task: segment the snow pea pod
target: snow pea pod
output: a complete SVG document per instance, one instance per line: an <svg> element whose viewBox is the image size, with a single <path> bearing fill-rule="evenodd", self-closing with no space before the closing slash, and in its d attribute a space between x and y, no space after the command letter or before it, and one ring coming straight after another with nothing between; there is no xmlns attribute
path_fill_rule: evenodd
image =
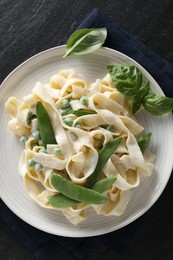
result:
<svg viewBox="0 0 173 260"><path fill-rule="evenodd" d="M42 142L45 149L47 148L47 144L55 144L57 143L55 137L54 133L49 116L45 108L41 102L40 101L38 102L37 103L36 111L37 115L38 125Z"/></svg>
<svg viewBox="0 0 173 260"><path fill-rule="evenodd" d="M56 208L66 208L71 207L75 205L79 204L79 202L68 197L63 195L64 194L55 194L57 195L49 196L47 197L51 205Z"/></svg>
<svg viewBox="0 0 173 260"><path fill-rule="evenodd" d="M115 176L111 176L111 177L106 178L98 181L94 183L91 187L91 189L96 191L100 193L102 193L110 188L115 181L116 181L116 177Z"/></svg>
<svg viewBox="0 0 173 260"><path fill-rule="evenodd" d="M87 182L86 187L90 187L96 182L99 175L103 169L106 163L110 157L115 151L116 149L119 145L122 140L122 137L117 137L108 143L100 150L99 155L98 161L96 167L94 171L88 178Z"/></svg>
<svg viewBox="0 0 173 260"><path fill-rule="evenodd" d="M56 194L58 195L48 196L48 199L50 203L53 207L60 208L64 208L71 207L80 203L81 202L79 202L68 197L63 195L64 194ZM91 188L91 189L100 193L104 192L105 191L112 186L112 184L116 181L116 177L112 176L101 180L95 183Z"/></svg>
<svg viewBox="0 0 173 260"><path fill-rule="evenodd" d="M72 114L76 115L78 117L91 114L96 114L96 112L92 110L80 109L72 111Z"/></svg>
<svg viewBox="0 0 173 260"><path fill-rule="evenodd" d="M103 204L107 202L108 200L108 198L100 193L95 191L75 184L70 181L67 180L61 176L57 174L53 173L51 177L51 183L54 188L61 193L66 196L70 198L79 202L83 202L91 204Z"/></svg>
<svg viewBox="0 0 173 260"><path fill-rule="evenodd" d="M137 140L138 142L138 144L140 148L142 153L144 153L148 146L150 142L152 134L153 133L149 132L144 134Z"/></svg>

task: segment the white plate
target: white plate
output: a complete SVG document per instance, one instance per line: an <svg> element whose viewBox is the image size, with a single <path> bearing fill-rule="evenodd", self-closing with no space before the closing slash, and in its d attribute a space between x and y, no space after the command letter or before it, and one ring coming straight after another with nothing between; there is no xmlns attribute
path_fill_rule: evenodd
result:
<svg viewBox="0 0 173 260"><path fill-rule="evenodd" d="M26 61L14 70L4 81L0 89L0 112L1 116L0 129L0 194L2 199L11 210L24 221L37 228L52 234L70 237L85 237L103 234L122 228L141 216L144 213L154 204L161 194L165 187L169 179L173 164L172 148L173 142L173 131L172 114L160 117L154 117L145 112L139 112L138 118L147 131L153 132L150 148L156 155L156 160L155 169L152 176L146 179L138 188L134 189L133 196L124 214L120 217L113 216L109 217L99 216L92 210L89 211L89 215L87 220L77 226L72 225L59 211L50 210L42 208L31 199L25 191L21 178L18 172L18 164L22 148L17 137L7 129L9 118L4 109L4 104L10 96L14 96L20 99L31 91L37 81L44 83L49 82L50 76L63 69L73 68L80 73L90 82L94 81L98 78L102 78L106 73L106 67L108 64L125 63L132 63L139 67L142 72L151 83L153 91L163 94L160 88L153 78L137 63L123 54L107 48L101 48L97 51L88 55L68 57L64 59L62 57L65 52L65 46L60 46L40 53Z"/></svg>

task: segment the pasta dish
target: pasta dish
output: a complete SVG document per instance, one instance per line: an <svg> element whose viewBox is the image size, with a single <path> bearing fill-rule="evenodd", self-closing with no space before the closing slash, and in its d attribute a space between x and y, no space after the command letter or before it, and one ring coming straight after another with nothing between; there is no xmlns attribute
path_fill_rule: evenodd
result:
<svg viewBox="0 0 173 260"><path fill-rule="evenodd" d="M97 79L94 83L90 83L84 80L82 76L72 69L60 71L58 74L52 76L49 84L42 84L38 81L30 93L20 101L14 97L10 97L5 105L6 110L11 118L7 127L16 134L19 138L24 147L19 163L19 172L23 180L27 192L31 198L41 206L47 208L61 211L64 215L72 224L76 225L88 218L87 209L91 207L99 214L106 216L114 215L121 216L125 210L131 198L133 188L140 186L141 176L150 176L153 170L155 156L147 149L144 151L141 150L138 140L144 132L144 128L138 123L136 117L131 113L128 99L116 89L112 82L110 75L108 74L102 79Z"/></svg>

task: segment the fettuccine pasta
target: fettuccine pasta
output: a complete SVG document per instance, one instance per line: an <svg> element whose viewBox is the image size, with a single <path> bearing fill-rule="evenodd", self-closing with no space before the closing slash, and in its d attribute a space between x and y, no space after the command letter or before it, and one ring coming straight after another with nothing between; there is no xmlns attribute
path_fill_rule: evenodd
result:
<svg viewBox="0 0 173 260"><path fill-rule="evenodd" d="M37 82L31 93L24 97L22 103L14 97L10 97L6 103L5 107L7 112L11 117L8 125L9 129L19 136L24 145L24 149L19 164L19 172L22 177L29 196L41 206L43 207L61 211L70 222L76 225L87 218L87 209L92 206L97 214L101 214L107 216L112 215L119 216L123 214L129 202L132 195L132 190L140 185L141 176L150 176L154 166L154 155L147 150L143 155L138 144L137 139L144 130L144 129L131 114L126 97L116 90L112 83L110 76L106 75L102 80L98 79L93 83L88 83L73 69L60 71L58 74L52 76L49 84L42 84ZM104 204L95 204L79 203L75 206L64 208L56 208L52 206L48 199L49 196L59 194L50 181L50 177L53 172L78 185L85 186L87 179L94 171L98 161L100 149L118 136L122 136L122 141L114 153L109 158L100 174L100 179L116 176L116 180L109 189L103 193L110 199ZM38 100L43 104L49 116L56 140L56 144L48 144L46 150L44 147L41 139L40 139L36 107ZM81 111L86 113L81 115Z"/></svg>

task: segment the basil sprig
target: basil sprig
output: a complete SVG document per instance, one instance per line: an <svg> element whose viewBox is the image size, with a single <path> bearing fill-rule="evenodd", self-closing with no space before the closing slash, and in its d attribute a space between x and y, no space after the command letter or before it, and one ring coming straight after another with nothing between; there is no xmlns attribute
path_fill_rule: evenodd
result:
<svg viewBox="0 0 173 260"><path fill-rule="evenodd" d="M85 29L80 29L74 32L70 37L67 43L66 48L66 55L65 53L64 57L71 55L80 55L87 54L93 52L99 48L103 45L107 36L107 29L105 28L93 28L87 29L89 28L83 28Z"/></svg>
<svg viewBox="0 0 173 260"><path fill-rule="evenodd" d="M150 85L149 81L144 87L144 80L142 74L138 68L136 66L127 64L128 65L108 65L107 68L109 74L110 74L113 83L119 92L120 92L131 99L132 103L132 113L134 114L140 109L141 105L149 112L152 114L157 116L165 114L171 112L173 109L173 98L162 96L156 93L151 92Z"/></svg>

